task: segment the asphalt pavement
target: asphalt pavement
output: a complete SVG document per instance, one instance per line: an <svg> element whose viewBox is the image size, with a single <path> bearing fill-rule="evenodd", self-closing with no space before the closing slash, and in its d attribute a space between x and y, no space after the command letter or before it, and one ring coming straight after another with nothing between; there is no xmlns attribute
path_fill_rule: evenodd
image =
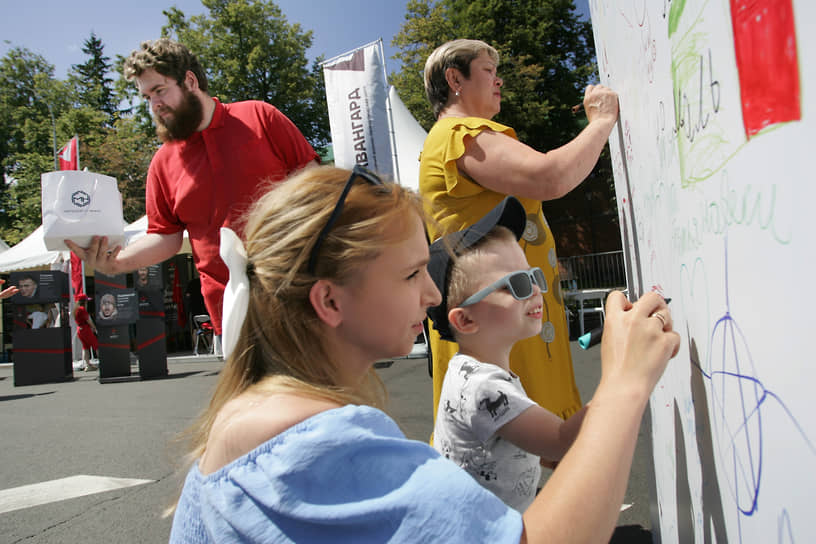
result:
<svg viewBox="0 0 816 544"><path fill-rule="evenodd" d="M224 362L216 358L188 356L171 357L168 361L169 377L159 379L99 384L97 372L75 371L73 381L18 387L13 386L13 369L9 364L0 367L0 543L167 543L172 519L161 514L176 500L184 474L178 469L183 461L184 444L179 437L208 402ZM432 429L432 387L425 358L383 362L378 369L389 391L389 411L409 438L427 441ZM642 427L625 502L629 507L621 512L613 543L651 543L650 486L652 475L647 419ZM584 351L572 342L576 379L584 401L590 399L600 375L599 346Z"/></svg>

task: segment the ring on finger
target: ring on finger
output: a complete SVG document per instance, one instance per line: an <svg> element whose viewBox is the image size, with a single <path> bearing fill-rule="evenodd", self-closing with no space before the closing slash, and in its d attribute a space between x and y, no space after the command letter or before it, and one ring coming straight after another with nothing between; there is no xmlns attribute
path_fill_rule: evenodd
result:
<svg viewBox="0 0 816 544"><path fill-rule="evenodd" d="M664 327L665 327L666 323L666 319L663 315L663 314L659 312L655 312L649 317L654 317L659 319Z"/></svg>
<svg viewBox="0 0 816 544"><path fill-rule="evenodd" d="M112 255L112 251L110 250L109 250L106 252L107 256L111 256Z"/></svg>

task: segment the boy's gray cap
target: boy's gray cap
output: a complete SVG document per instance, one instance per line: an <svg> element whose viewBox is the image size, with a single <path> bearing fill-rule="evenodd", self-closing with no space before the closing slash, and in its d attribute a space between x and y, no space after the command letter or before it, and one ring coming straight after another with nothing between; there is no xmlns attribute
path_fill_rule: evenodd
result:
<svg viewBox="0 0 816 544"><path fill-rule="evenodd" d="M521 238L526 226L526 212L519 200L509 195L475 224L460 231L449 234L433 242L430 247L430 260L428 266L429 273L440 292L442 301L440 305L427 309L428 315L433 322L433 326L439 333L443 340L455 341L447 317L448 312L447 301L448 293L449 275L453 258L449 252L451 249L456 256L461 255L465 250L484 238L493 228L499 225L509 228L515 235L517 240Z"/></svg>

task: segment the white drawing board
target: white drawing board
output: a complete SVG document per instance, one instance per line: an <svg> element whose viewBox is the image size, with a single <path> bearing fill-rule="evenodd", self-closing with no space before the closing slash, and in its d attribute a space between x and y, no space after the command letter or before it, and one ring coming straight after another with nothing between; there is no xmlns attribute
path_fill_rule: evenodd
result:
<svg viewBox="0 0 816 544"><path fill-rule="evenodd" d="M816 543L816 506L816 413L812 400L816 383L815 344L816 210L814 120L816 94L816 3L806 0L589 0L601 82L620 93L621 115L610 141L630 292L634 297L653 289L672 299L670 308L683 345L651 396L657 518L651 530L664 542Z"/></svg>

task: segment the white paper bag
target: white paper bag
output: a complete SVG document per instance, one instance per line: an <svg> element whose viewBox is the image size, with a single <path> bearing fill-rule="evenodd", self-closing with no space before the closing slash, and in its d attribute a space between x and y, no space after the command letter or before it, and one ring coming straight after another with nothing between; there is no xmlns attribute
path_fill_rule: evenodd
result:
<svg viewBox="0 0 816 544"><path fill-rule="evenodd" d="M107 236L109 246L124 245L124 221L122 209L122 201L115 178L91 172L70 170L43 173L41 177L42 191L42 213L44 241L47 250L67 250L64 240L69 239L82 247L88 247L94 235Z"/></svg>

